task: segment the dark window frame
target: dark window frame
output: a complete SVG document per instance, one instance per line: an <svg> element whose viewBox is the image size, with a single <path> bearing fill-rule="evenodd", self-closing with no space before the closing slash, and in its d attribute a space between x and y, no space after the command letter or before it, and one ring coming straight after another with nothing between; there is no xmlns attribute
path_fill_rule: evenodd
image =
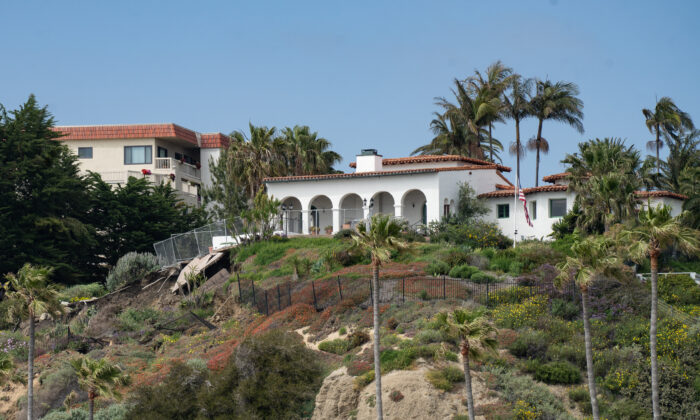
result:
<svg viewBox="0 0 700 420"><path fill-rule="evenodd" d="M168 149L160 146L157 146L157 157L162 158L167 158L168 156ZM162 156L161 155L161 151L163 151L164 152Z"/></svg>
<svg viewBox="0 0 700 420"><path fill-rule="evenodd" d="M532 201L531 202L531 213L530 215L532 220L536 220L537 218L537 202L538 201L534 200Z"/></svg>
<svg viewBox="0 0 700 420"><path fill-rule="evenodd" d="M93 157L93 147L78 147L78 158L81 159L92 159ZM85 156L81 155L81 151L89 151L89 156Z"/></svg>
<svg viewBox="0 0 700 420"><path fill-rule="evenodd" d="M497 218L501 219L505 219L509 218L509 204L505 203L507 204L498 204L497 207Z"/></svg>
<svg viewBox="0 0 700 420"><path fill-rule="evenodd" d="M555 199L549 199L549 217L552 218L562 218L566 214L567 210L566 211L567 202L566 198L559 198ZM563 202L564 203L563 212L561 215L554 215L553 208L554 201L555 202L559 203Z"/></svg>
<svg viewBox="0 0 700 420"><path fill-rule="evenodd" d="M132 146L124 146L124 165L134 165L153 164L153 147L150 145L136 145ZM133 148L144 148L147 150L145 154L146 161L142 162L127 162L127 151Z"/></svg>

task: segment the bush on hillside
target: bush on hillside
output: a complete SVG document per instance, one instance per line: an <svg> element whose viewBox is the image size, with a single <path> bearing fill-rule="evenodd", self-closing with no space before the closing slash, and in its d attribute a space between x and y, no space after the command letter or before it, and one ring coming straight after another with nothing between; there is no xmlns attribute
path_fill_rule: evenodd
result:
<svg viewBox="0 0 700 420"><path fill-rule="evenodd" d="M509 347L510 352L517 357L533 359L543 359L547 351L548 346L547 341L547 337L545 333L540 331L527 329L521 332L518 337Z"/></svg>
<svg viewBox="0 0 700 420"><path fill-rule="evenodd" d="M553 299L551 302L551 311L552 315L568 320L572 320L576 318L581 314L581 310L578 305L572 302L567 301L560 299Z"/></svg>
<svg viewBox="0 0 700 420"><path fill-rule="evenodd" d="M119 259L114 267L109 273L106 280L106 285L108 290L113 291L122 286L139 281L146 275L158 270L160 267L156 256L149 253L143 253L131 252L126 254Z"/></svg>
<svg viewBox="0 0 700 420"><path fill-rule="evenodd" d="M567 385L580 383L582 379L580 370L575 366L567 362L549 362L538 367L534 375L535 379L550 384L562 384Z"/></svg>
<svg viewBox="0 0 700 420"><path fill-rule="evenodd" d="M83 300L87 298L99 297L105 294L105 287L99 283L88 283L90 284L75 285L61 290L59 294L59 298L64 301L69 301Z"/></svg>
<svg viewBox="0 0 700 420"><path fill-rule="evenodd" d="M468 279L474 274L481 271L477 268L472 266L466 265L460 265L456 266L450 270L449 275L450 277Z"/></svg>
<svg viewBox="0 0 700 420"><path fill-rule="evenodd" d="M476 283L483 284L490 283L494 283L498 280L495 277L479 271L480 272L476 272L471 275L471 280Z"/></svg>
<svg viewBox="0 0 700 420"><path fill-rule="evenodd" d="M426 379L436 388L445 391L451 391L456 383L462 382L465 380L464 373L461 369L451 366L442 367L444 368L431 370L426 373Z"/></svg>
<svg viewBox="0 0 700 420"><path fill-rule="evenodd" d="M439 260L435 260L428 264L424 271L429 275L437 276L442 275L447 275L450 271L450 267L448 263Z"/></svg>
<svg viewBox="0 0 700 420"><path fill-rule="evenodd" d="M700 288L690 276L686 274L671 274L669 275L659 276L658 287L659 297L670 304L683 305L700 305Z"/></svg>
<svg viewBox="0 0 700 420"><path fill-rule="evenodd" d="M343 229L333 234L334 239L342 239L349 238L352 236L353 230L351 229Z"/></svg>

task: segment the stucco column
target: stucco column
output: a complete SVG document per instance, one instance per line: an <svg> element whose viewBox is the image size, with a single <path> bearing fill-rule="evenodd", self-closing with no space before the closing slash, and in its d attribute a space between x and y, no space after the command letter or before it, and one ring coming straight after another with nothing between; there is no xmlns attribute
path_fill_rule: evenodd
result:
<svg viewBox="0 0 700 420"><path fill-rule="evenodd" d="M333 214L332 215L332 219L333 233L337 233L341 228L341 210L337 208L333 208L335 209L332 209Z"/></svg>
<svg viewBox="0 0 700 420"><path fill-rule="evenodd" d="M400 204L395 204L394 207L394 213L395 217L399 218L403 217L403 206Z"/></svg>
<svg viewBox="0 0 700 420"><path fill-rule="evenodd" d="M363 219L368 219L370 216L370 210L369 206L363 206Z"/></svg>
<svg viewBox="0 0 700 420"><path fill-rule="evenodd" d="M306 210L302 210L301 212L302 222L302 234L307 235L311 234L310 233L310 223L311 211Z"/></svg>

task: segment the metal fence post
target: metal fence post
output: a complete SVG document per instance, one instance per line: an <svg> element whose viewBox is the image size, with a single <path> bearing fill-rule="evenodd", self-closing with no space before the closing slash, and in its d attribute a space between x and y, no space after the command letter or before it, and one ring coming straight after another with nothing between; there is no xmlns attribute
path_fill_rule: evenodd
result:
<svg viewBox="0 0 700 420"><path fill-rule="evenodd" d="M252 290L253 304L256 305L257 305L256 301L256 297L254 285L254 281L251 281Z"/></svg>
<svg viewBox="0 0 700 420"><path fill-rule="evenodd" d="M265 303L266 315L270 316L269 315L268 298L268 294L266 289L264 292L265 299Z"/></svg>
<svg viewBox="0 0 700 420"><path fill-rule="evenodd" d="M372 281L370 278L369 282L370 294L370 304L374 305L373 304L373 292Z"/></svg>
<svg viewBox="0 0 700 420"><path fill-rule="evenodd" d="M405 303L405 277L403 277L402 280L402 303Z"/></svg>
<svg viewBox="0 0 700 420"><path fill-rule="evenodd" d="M313 280L312 283L312 288L314 303L314 307L316 311L318 311L317 300L316 294L315 291L315 285Z"/></svg>
<svg viewBox="0 0 700 420"><path fill-rule="evenodd" d="M342 294L342 290L340 278L341 277L337 276L337 280L339 295L340 300L342 301L343 297Z"/></svg>
<svg viewBox="0 0 700 420"><path fill-rule="evenodd" d="M446 278L444 274L443 277L443 300L446 300Z"/></svg>
<svg viewBox="0 0 700 420"><path fill-rule="evenodd" d="M287 286L288 288L288 294L289 306L293 305L292 304L291 293L291 283L288 282Z"/></svg>
<svg viewBox="0 0 700 420"><path fill-rule="evenodd" d="M280 286L278 283L277 287L278 301L278 307L280 311L282 309L281 304L281 295Z"/></svg>
<svg viewBox="0 0 700 420"><path fill-rule="evenodd" d="M487 281L486 286L486 304L488 307L489 299L489 284Z"/></svg>
<svg viewBox="0 0 700 420"><path fill-rule="evenodd" d="M533 296L532 289L532 284L531 284L527 287L529 287L529 294L531 298Z"/></svg>

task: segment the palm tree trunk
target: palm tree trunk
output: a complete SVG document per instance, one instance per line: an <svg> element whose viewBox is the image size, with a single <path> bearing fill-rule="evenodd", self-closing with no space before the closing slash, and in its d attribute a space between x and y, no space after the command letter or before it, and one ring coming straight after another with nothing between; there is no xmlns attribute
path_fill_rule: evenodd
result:
<svg viewBox="0 0 700 420"><path fill-rule="evenodd" d="M589 297L587 287L581 287L583 314L583 318L585 341L585 352L587 368L588 385L593 417L594 420L599 420L599 413L593 368L593 359L592 348L591 329L589 315Z"/></svg>
<svg viewBox="0 0 700 420"><path fill-rule="evenodd" d="M89 420L94 420L94 400L95 399L91 398L89 400Z"/></svg>
<svg viewBox="0 0 700 420"><path fill-rule="evenodd" d="M660 160L659 156L660 142L660 138L659 127L657 124L656 131L656 153L657 173L657 183L660 172Z"/></svg>
<svg viewBox="0 0 700 420"><path fill-rule="evenodd" d="M472 383L469 362L468 351L468 344L462 343L462 352L463 366L465 378L465 382L466 394L468 410L469 419L474 420L475 418L474 405L472 389Z"/></svg>
<svg viewBox="0 0 700 420"><path fill-rule="evenodd" d="M28 374L27 397L27 420L33 420L33 383L34 361L35 333L34 313L30 310L29 317L29 338L28 361Z"/></svg>
<svg viewBox="0 0 700 420"><path fill-rule="evenodd" d="M489 138L490 156L490 161L493 162L493 151L492 132L492 125L490 122L488 127L489 129Z"/></svg>
<svg viewBox="0 0 700 420"><path fill-rule="evenodd" d="M379 266L376 262L373 267L373 276L372 280L373 286L373 315L374 337L374 341L373 345L374 355L375 382L376 388L376 397L377 419L382 420L383 418L381 383L380 354L380 339L379 304L379 287L378 283L379 275Z"/></svg>
<svg viewBox="0 0 700 420"><path fill-rule="evenodd" d="M537 136L536 165L536 174L535 187L539 186L538 185L539 179L539 172L540 154L541 132L542 134L543 119L539 119Z"/></svg>
<svg viewBox="0 0 700 420"><path fill-rule="evenodd" d="M658 271L658 251L654 250L650 253L651 273L651 308L650 331L650 347L651 369L652 401L653 418L656 420L661 418L659 403L659 388L657 366L657 308L658 298L657 293Z"/></svg>

